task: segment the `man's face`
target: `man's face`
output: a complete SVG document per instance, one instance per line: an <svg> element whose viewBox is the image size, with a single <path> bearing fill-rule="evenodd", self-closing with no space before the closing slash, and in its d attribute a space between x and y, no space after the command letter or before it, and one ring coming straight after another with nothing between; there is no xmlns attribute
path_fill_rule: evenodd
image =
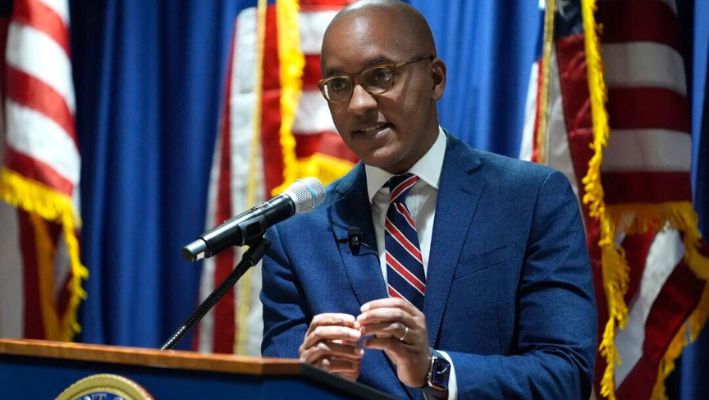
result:
<svg viewBox="0 0 709 400"><path fill-rule="evenodd" d="M376 95L369 94L360 84L355 84L350 101L328 104L336 127L349 148L366 164L378 167L395 174L405 172L430 148L438 134L438 123L434 103L442 94L445 78L445 68L440 60L432 62L427 59L404 66L396 71L395 84L389 91ZM416 57L432 55L433 50L417 45L415 35L407 35L406 30L396 25L385 13L363 12L341 18L328 30L323 44L322 59L323 78L340 75L356 74L374 66L404 62ZM443 80L437 77L437 73L443 73Z"/></svg>

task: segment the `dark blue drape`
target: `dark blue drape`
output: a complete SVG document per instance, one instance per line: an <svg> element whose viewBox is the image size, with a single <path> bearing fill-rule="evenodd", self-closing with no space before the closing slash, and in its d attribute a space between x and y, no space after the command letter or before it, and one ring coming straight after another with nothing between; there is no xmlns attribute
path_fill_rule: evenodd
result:
<svg viewBox="0 0 709 400"><path fill-rule="evenodd" d="M75 82L77 95L77 121L82 159L82 257L91 274L87 284L88 297L82 311L82 341L156 347L181 324L195 304L200 269L179 258L179 248L203 229L208 175L216 129L223 73L237 1L144 1L140 0L104 1L85 0L72 2L72 40Z"/></svg>
<svg viewBox="0 0 709 400"><path fill-rule="evenodd" d="M82 258L92 273L87 283L88 297L82 308L82 341L89 342L158 347L191 312L196 303L199 266L181 261L179 248L203 230L208 177L223 85L224 69L234 17L240 8L254 1L142 0L75 0L71 3L73 60L77 100L77 121L82 157ZM512 156L518 155L529 74L540 23L536 1L459 0L449 1L409 0L428 18L436 37L439 53L448 65L448 86L439 107L442 124L470 145ZM689 72L692 94L696 202L705 236L709 236L709 128L706 97L709 3L704 0L680 0L688 40L692 43ZM708 398L709 329L705 329L699 343L688 348L680 365L681 372L668 387L672 398L693 399Z"/></svg>

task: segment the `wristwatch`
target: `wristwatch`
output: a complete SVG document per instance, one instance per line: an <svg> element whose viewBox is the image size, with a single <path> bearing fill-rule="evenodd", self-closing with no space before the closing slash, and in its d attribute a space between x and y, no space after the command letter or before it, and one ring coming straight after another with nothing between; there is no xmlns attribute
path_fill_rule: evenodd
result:
<svg viewBox="0 0 709 400"><path fill-rule="evenodd" d="M451 369L451 364L447 359L443 357L441 353L434 349L431 349L431 356L429 364L429 368L426 375L426 383L423 389L424 399L447 399L448 395L448 386Z"/></svg>

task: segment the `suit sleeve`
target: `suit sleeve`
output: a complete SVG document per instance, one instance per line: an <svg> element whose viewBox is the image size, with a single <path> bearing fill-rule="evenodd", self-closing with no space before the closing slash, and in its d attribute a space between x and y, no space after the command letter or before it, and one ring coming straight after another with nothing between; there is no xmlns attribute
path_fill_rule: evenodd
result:
<svg viewBox="0 0 709 400"><path fill-rule="evenodd" d="M262 273L263 285L260 297L263 304L264 338L262 342L261 351L263 356L289 358L298 358L298 349L302 342L311 316L305 315L306 306L305 297L295 278L293 270L282 245L277 227L271 227L267 233L266 238L271 242L271 246L264 258L262 266Z"/></svg>
<svg viewBox="0 0 709 400"><path fill-rule="evenodd" d="M480 355L448 351L455 365L459 399L589 399L595 355L596 315L592 286L592 279L583 226L576 198L566 178L558 172L551 172L540 186L534 208L517 297L516 355Z"/></svg>

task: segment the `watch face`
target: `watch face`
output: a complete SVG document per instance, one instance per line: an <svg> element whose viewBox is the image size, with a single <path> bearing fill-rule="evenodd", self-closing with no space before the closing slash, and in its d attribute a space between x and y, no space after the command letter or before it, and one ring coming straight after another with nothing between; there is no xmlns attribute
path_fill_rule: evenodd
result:
<svg viewBox="0 0 709 400"><path fill-rule="evenodd" d="M434 357L431 370L429 381L429 386L441 390L447 390L450 373L450 363L445 359L441 357Z"/></svg>

